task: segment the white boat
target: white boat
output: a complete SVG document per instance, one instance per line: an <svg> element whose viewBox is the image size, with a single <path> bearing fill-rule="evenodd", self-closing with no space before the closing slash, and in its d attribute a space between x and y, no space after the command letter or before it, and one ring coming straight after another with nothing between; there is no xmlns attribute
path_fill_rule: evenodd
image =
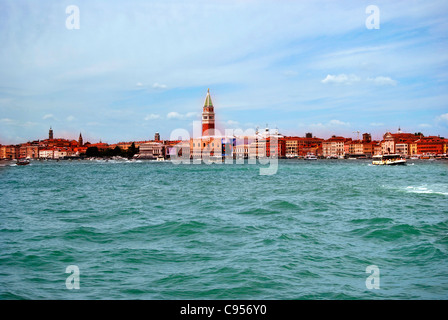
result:
<svg viewBox="0 0 448 320"><path fill-rule="evenodd" d="M317 157L313 154L307 154L304 159L305 160L317 160Z"/></svg>
<svg viewBox="0 0 448 320"><path fill-rule="evenodd" d="M402 155L396 154L388 154L386 155L376 155L371 159L373 159L372 164L375 165L404 165L406 164L406 160Z"/></svg>

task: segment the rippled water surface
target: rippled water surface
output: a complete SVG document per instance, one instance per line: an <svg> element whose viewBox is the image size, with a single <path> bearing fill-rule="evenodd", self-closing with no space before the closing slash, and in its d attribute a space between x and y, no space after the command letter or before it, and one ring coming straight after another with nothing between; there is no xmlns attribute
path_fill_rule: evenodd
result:
<svg viewBox="0 0 448 320"><path fill-rule="evenodd" d="M261 176L257 165L175 165L168 162L98 162L86 161L34 162L27 166L0 166L0 299L448 299L448 161L417 161L410 165L399 167L370 166L368 161L321 160L317 161L280 160L277 175ZM66 289L66 268L74 264L80 269L80 290ZM378 265L380 289L366 288L366 266Z"/></svg>

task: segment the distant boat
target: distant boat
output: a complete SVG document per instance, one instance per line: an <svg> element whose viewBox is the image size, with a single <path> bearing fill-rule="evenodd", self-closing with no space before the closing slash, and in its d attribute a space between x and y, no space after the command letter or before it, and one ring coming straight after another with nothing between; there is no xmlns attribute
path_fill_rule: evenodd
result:
<svg viewBox="0 0 448 320"><path fill-rule="evenodd" d="M307 154L304 159L305 160L317 160L317 157L313 154Z"/></svg>
<svg viewBox="0 0 448 320"><path fill-rule="evenodd" d="M373 156L373 159L372 164L375 165L405 165L406 163L406 159L402 156L398 154L389 154L387 155L377 155Z"/></svg>
<svg viewBox="0 0 448 320"><path fill-rule="evenodd" d="M29 159L20 159L18 160L17 160L16 164L19 165L28 165L30 163Z"/></svg>

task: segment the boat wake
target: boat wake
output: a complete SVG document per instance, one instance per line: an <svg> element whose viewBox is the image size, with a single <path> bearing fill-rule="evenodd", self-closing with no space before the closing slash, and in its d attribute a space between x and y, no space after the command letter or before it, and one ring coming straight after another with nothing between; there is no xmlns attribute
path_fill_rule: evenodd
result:
<svg viewBox="0 0 448 320"><path fill-rule="evenodd" d="M411 186L400 186L402 187L392 186L382 185L383 188L396 191L408 193L423 194L434 194L448 196L448 185L444 184L437 184L429 185L423 184L425 185Z"/></svg>
<svg viewBox="0 0 448 320"><path fill-rule="evenodd" d="M437 185L429 186L424 185L420 186L409 186L405 188L405 192L424 194L437 194L444 195L448 196L448 186L444 185Z"/></svg>

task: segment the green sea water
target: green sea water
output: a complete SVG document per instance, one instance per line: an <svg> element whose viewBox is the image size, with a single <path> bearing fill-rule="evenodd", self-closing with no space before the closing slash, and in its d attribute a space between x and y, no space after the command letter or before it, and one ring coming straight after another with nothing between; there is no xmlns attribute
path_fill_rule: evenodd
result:
<svg viewBox="0 0 448 320"><path fill-rule="evenodd" d="M418 161L397 167L375 166L364 160L321 160L310 162L298 160L280 160L277 175L265 176L259 174L260 165L175 165L169 162L34 161L28 166L0 166L0 299L314 299L448 299L448 161ZM79 289L68 290L66 268L72 264L79 268ZM365 269L372 265L378 266L377 289L370 289L365 285L371 275Z"/></svg>

